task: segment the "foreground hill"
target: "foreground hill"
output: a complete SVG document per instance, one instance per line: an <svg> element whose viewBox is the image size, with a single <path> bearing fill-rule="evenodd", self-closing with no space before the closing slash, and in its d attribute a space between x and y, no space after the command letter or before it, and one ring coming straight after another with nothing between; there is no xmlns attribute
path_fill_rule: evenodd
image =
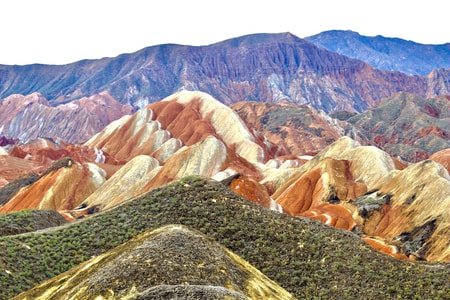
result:
<svg viewBox="0 0 450 300"><path fill-rule="evenodd" d="M45 300L65 298L69 297L79 299L86 298L131 299L167 299L171 298L196 299L265 299L289 300L295 298L238 256L202 234L180 225L168 225L139 235L126 243L73 268L67 272L50 280L26 293L20 295L13 299L41 299Z"/></svg>
<svg viewBox="0 0 450 300"><path fill-rule="evenodd" d="M421 44L397 38L387 38L379 35L374 37L364 36L352 31L335 30L327 31L305 38L318 46L337 53L366 62L377 69L391 71L399 71L406 74L425 76L435 69L450 68L450 43L439 45L429 45Z"/></svg>
<svg viewBox="0 0 450 300"><path fill-rule="evenodd" d="M181 224L200 231L229 249L254 266L298 299L315 297L333 299L358 298L384 298L388 295L393 298L449 298L450 285L448 279L450 270L447 264L436 264L414 263L397 260L376 252L354 233L334 229L319 222L300 217L294 217L263 208L244 199L217 181L196 177L189 177L149 192L108 211L54 230L4 237L0 238L1 264L1 298L9 298L78 265L82 262L106 252L127 241L137 234L169 224ZM122 257L129 257L137 265L142 261L137 255L132 257L132 252L124 252ZM162 252L152 252L156 259L162 256ZM95 265L84 264L84 272ZM130 276L152 276L137 272ZM193 274L199 270L194 267ZM196 254L192 253L193 261Z"/></svg>
<svg viewBox="0 0 450 300"><path fill-rule="evenodd" d="M97 60L85 60L66 65L56 66L48 65L0 66L0 99L15 94L27 95L38 91L53 105L70 101L95 94L106 92L123 104L129 104L136 108L142 108L148 104L159 100L181 89L205 91L226 104L249 100L271 103L286 101L299 104L308 104L315 108L329 112L334 110L363 111L397 92L404 91L426 97L449 94L449 72L437 71L426 76L409 76L404 73L381 71L372 67L366 63L317 47L312 43L288 33L278 34L258 34L243 36L206 46L197 47L168 44L149 47L130 54L124 54L114 58L105 58Z"/></svg>

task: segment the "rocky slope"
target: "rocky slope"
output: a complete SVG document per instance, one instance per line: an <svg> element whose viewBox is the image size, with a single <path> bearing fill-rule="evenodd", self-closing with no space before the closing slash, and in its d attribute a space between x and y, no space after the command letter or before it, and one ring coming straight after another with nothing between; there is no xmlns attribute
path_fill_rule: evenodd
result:
<svg viewBox="0 0 450 300"><path fill-rule="evenodd" d="M351 128L347 127L348 132L355 132L354 136L362 136L362 138L370 141L369 143L378 147L384 150L394 157L400 157L404 160L412 162L416 162L428 158L431 154L450 147L450 97L445 97L429 98L425 99L411 94L401 93L382 101L378 106L363 113L350 117L346 121L352 124Z"/></svg>
<svg viewBox="0 0 450 300"><path fill-rule="evenodd" d="M17 94L12 95L4 99L0 103L0 134L8 138L19 139L20 142L25 142L37 138L48 138L59 139L71 143L80 143L85 141L113 121L127 114L132 114L132 109L130 106L122 105L106 93L103 93L75 100L67 104L53 107L42 94L37 93L33 93L25 96Z"/></svg>
<svg viewBox="0 0 450 300"><path fill-rule="evenodd" d="M321 220L330 225L350 230L356 227L370 237L378 237L390 244L398 246L391 255L399 258L408 256L412 259L450 261L450 245L447 239L440 239L448 234L449 220L445 207L449 205L450 197L450 176L443 166L430 160L425 160L405 167L397 165L392 158L384 152L372 146L361 146L345 136L326 148L310 161L299 168L278 188L272 196L283 208L288 213L294 215L303 215Z"/></svg>
<svg viewBox="0 0 450 300"><path fill-rule="evenodd" d="M339 122L329 117L325 114L319 112L308 106L300 106L287 103L283 104L272 104L246 101L248 102L239 102L230 106L248 126L271 142L277 145L278 149L277 156L288 155L298 156L307 155L314 155L324 148L344 135L344 129L340 127Z"/></svg>
<svg viewBox="0 0 450 300"><path fill-rule="evenodd" d="M12 66L0 66L0 97L4 98L13 94L28 94L39 92L54 105L103 92L107 92L123 104L130 104L136 108L143 108L148 104L159 100L181 89L200 90L210 94L223 103L228 104L248 100L271 103L286 101L299 104L307 104L327 112L336 110L363 111L375 105L382 99L401 91L417 94L422 97L432 97L449 93L448 72L431 73L427 76L409 76L404 73L381 71L361 61L322 49L307 41L287 33L279 34L258 34L238 37L207 46L197 47L168 44L150 47L134 53L96 60L85 60L62 66L40 65Z"/></svg>
<svg viewBox="0 0 450 300"><path fill-rule="evenodd" d="M432 154L429 158L430 159L440 164L444 167L446 168L450 175L450 148L445 148L447 149L444 149Z"/></svg>
<svg viewBox="0 0 450 300"><path fill-rule="evenodd" d="M352 31L332 30L304 38L322 48L356 59L369 63L373 67L381 70L394 71L399 71L406 74L425 76L435 69L450 68L450 43L439 45L429 45L421 44L397 38L387 38L379 35L374 37L364 36Z"/></svg>

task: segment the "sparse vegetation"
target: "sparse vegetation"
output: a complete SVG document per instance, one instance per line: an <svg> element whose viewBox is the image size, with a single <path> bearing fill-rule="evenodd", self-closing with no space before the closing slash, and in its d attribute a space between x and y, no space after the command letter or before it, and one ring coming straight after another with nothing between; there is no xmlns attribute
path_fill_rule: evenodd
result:
<svg viewBox="0 0 450 300"><path fill-rule="evenodd" d="M0 237L0 299L7 299L88 259L127 241L136 234L168 224L183 224L204 233L239 255L287 290L300 299L450 299L450 264L414 263L396 260L373 250L353 233L334 229L316 221L280 214L252 204L217 182L193 176L156 189L116 208L55 230Z"/></svg>
<svg viewBox="0 0 450 300"><path fill-rule="evenodd" d="M34 231L47 228L61 225L67 222L57 211L51 210L30 210L26 209L28 210L24 210L7 214L0 214L0 236L9 235L13 235L28 232Z"/></svg>

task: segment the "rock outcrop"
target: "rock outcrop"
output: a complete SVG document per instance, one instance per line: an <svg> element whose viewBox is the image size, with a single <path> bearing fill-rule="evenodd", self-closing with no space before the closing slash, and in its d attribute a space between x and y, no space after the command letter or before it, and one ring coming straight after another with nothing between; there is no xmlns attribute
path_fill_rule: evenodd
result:
<svg viewBox="0 0 450 300"><path fill-rule="evenodd" d="M394 157L400 157L404 160L412 162L416 162L427 158L432 154L436 152L450 147L450 97L424 98L405 93L400 93L381 102L378 106L358 115L349 118L345 120L353 125L348 130L348 132L354 131L356 136L360 135L366 137L372 145L379 147Z"/></svg>
<svg viewBox="0 0 450 300"><path fill-rule="evenodd" d="M336 120L332 119L326 115L315 110L310 107L294 105L288 103L282 104L274 104L254 102L239 102L230 106L234 110L235 110L249 128L251 128L266 139L277 146L276 151L277 156L288 155L300 156L301 155L314 155L343 135L344 131L340 126Z"/></svg>
<svg viewBox="0 0 450 300"><path fill-rule="evenodd" d="M24 142L37 138L57 138L70 143L79 143L84 142L111 122L116 119L124 115L133 113L130 106L123 105L106 93L102 93L79 99L66 104L53 107L49 101L41 94L37 93L33 93L25 96L19 94L11 95L0 102L0 134L10 138L12 137Z"/></svg>
<svg viewBox="0 0 450 300"><path fill-rule="evenodd" d="M450 204L450 177L446 169L431 160L426 160L411 165L401 171L394 171L386 177L381 179L370 194L357 198L354 203L358 209L355 218L362 228L368 235L379 236L394 244L399 243L403 253L422 259L444 261L450 261L450 245L449 241L450 231L450 216L447 208Z"/></svg>
<svg viewBox="0 0 450 300"><path fill-rule="evenodd" d="M343 137L325 149L290 175L272 196L287 214L305 216L316 219L333 226L349 230L357 228L363 232L369 244L397 258L404 258L446 261L450 261L449 227L446 207L449 205L450 179L448 172L443 166L430 160L425 160L399 169L392 158L384 152L374 146L362 146L347 137Z"/></svg>
<svg viewBox="0 0 450 300"><path fill-rule="evenodd" d="M0 213L6 213L28 209L45 209L64 210L71 209L79 205L82 201L99 187L105 180L105 172L95 165L91 163L81 164L69 158L63 158L57 162L43 174L36 181L21 189L6 203L0 207Z"/></svg>
<svg viewBox="0 0 450 300"><path fill-rule="evenodd" d="M447 170L450 174L450 148L446 148L446 149L441 150L430 155L429 159L430 159L440 164L447 169Z"/></svg>

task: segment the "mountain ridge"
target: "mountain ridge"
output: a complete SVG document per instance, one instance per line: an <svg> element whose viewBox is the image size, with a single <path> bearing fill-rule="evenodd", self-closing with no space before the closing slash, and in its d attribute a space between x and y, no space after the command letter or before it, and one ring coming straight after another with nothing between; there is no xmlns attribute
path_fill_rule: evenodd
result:
<svg viewBox="0 0 450 300"><path fill-rule="evenodd" d="M334 52L367 62L374 67L378 69L392 71L399 71L411 75L427 76L433 69L450 68L450 43L440 44L436 45L432 44L422 44L399 38L388 38L380 35L374 36L365 36L353 31L347 30L329 30L304 38L307 40L319 46Z"/></svg>
<svg viewBox="0 0 450 300"><path fill-rule="evenodd" d="M3 98L13 93L24 94L39 92L54 105L69 102L75 99L96 93L107 92L120 102L138 108L159 100L181 89L200 90L208 93L226 104L247 100L274 103L285 101L301 104L307 104L327 112L335 110L363 111L373 106L380 100L400 91L415 93L423 97L449 93L448 75L440 73L444 80L436 81L437 74L428 77L418 76L408 76L399 72L388 72L378 70L361 61L319 48L312 43L288 33L260 34L243 36L206 46L189 46L169 44L148 47L136 52L97 60L85 60L62 66L40 65L12 66L0 66L0 97Z"/></svg>

